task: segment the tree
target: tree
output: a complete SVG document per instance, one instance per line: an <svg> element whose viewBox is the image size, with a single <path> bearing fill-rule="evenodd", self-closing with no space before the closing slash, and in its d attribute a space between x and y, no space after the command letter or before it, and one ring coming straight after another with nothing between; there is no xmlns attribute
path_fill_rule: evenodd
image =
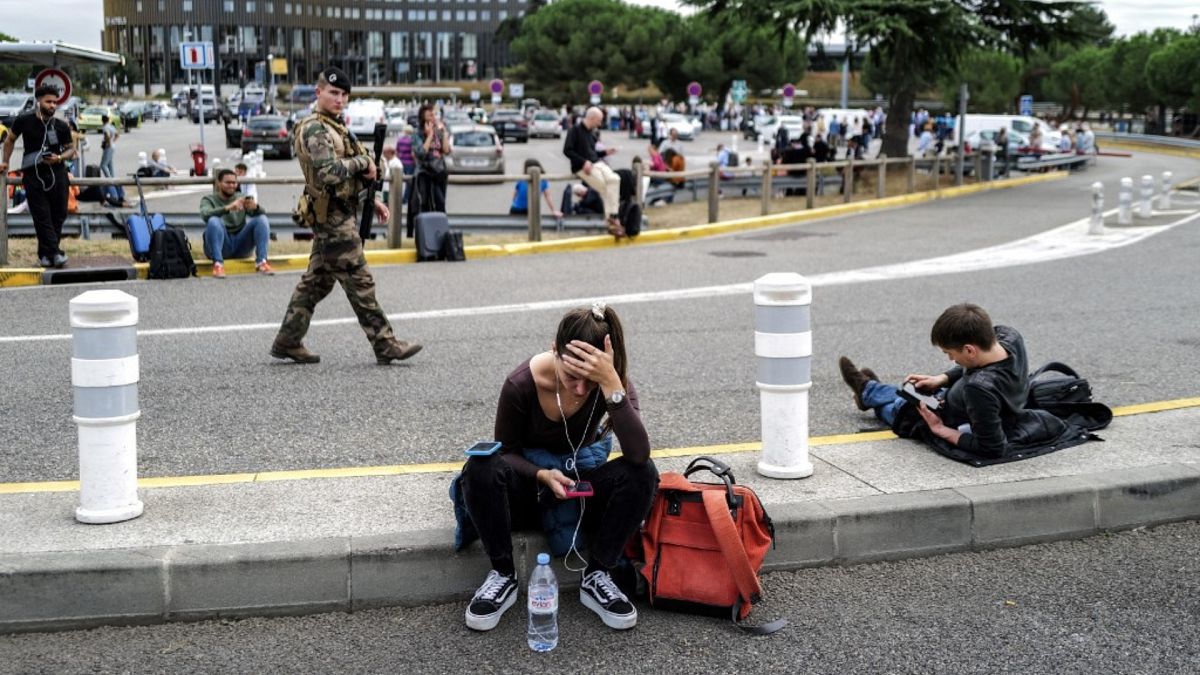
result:
<svg viewBox="0 0 1200 675"><path fill-rule="evenodd" d="M1076 109L1082 107L1085 117L1088 110L1104 106L1110 100L1109 89L1108 65L1110 53L1106 50L1090 46L1074 52L1051 66L1046 85L1046 94L1064 106L1064 118L1074 117Z"/></svg>
<svg viewBox="0 0 1200 675"><path fill-rule="evenodd" d="M641 87L649 83L663 64L669 61L679 39L681 19L678 15L658 9L629 6L615 0L562 0L547 5L535 14L526 16L511 47L527 68L529 86L551 98L570 99L584 95L588 81L599 79L609 86Z"/></svg>
<svg viewBox="0 0 1200 675"><path fill-rule="evenodd" d="M1146 79L1151 92L1166 106L1177 107L1188 106L1195 110L1200 110L1200 80L1195 75L1200 72L1200 33L1174 40L1148 57L1145 68Z"/></svg>
<svg viewBox="0 0 1200 675"><path fill-rule="evenodd" d="M16 90L20 91L26 89L27 81L30 76L30 70L27 66L13 65L0 65L0 90ZM18 42L17 38L8 35L0 32L0 42Z"/></svg>
<svg viewBox="0 0 1200 675"><path fill-rule="evenodd" d="M1016 99L1020 93L1021 61L1009 54L998 51L977 50L964 56L958 71L942 77L939 83L945 103L954 111L961 83L967 83L969 90L969 109L975 112L988 113L1006 113L1012 111Z"/></svg>
<svg viewBox="0 0 1200 675"><path fill-rule="evenodd" d="M1127 39L1116 42L1110 47L1107 77L1110 81L1110 99L1115 104L1126 104L1132 111L1140 113L1161 102L1159 98L1151 89L1146 76L1146 66L1150 56L1180 36L1180 32L1170 29L1158 29L1150 33L1139 33Z"/></svg>
<svg viewBox="0 0 1200 675"><path fill-rule="evenodd" d="M1064 0L769 0L683 0L688 4L705 8L716 14L733 13L750 22L771 22L781 34L798 31L810 42L816 35L844 27L847 37L853 44L870 48L868 59L887 87L889 118L895 122L887 125L882 150L892 156L908 155L908 121L917 92L944 76L958 71L965 56L979 48L992 49L1023 55L1035 48L1061 42L1077 42L1083 39L1080 29L1069 21L1086 3Z"/></svg>
<svg viewBox="0 0 1200 675"><path fill-rule="evenodd" d="M698 14L685 18L682 34L676 42L678 46L674 58L663 64L653 81L663 92L675 98L683 98L686 94L686 85L693 80L699 82L706 91L716 93L718 100L724 100L734 80L745 80L752 89L774 88L802 78L807 62L806 46L796 35L778 36L771 26L747 22L736 17Z"/></svg>

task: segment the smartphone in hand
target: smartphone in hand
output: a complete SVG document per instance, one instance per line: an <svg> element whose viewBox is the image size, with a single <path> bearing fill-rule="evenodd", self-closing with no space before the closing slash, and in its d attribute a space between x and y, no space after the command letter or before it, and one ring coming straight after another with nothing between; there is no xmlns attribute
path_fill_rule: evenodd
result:
<svg viewBox="0 0 1200 675"><path fill-rule="evenodd" d="M586 481L577 481L571 486L565 488L564 493L567 498L590 497L594 495L594 491L590 482Z"/></svg>

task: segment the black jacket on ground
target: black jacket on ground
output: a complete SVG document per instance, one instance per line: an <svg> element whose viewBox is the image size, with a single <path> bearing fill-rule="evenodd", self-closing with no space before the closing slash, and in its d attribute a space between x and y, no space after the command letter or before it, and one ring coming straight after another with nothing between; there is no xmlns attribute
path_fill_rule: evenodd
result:
<svg viewBox="0 0 1200 675"><path fill-rule="evenodd" d="M590 162L595 163L601 160L595 148L596 139L593 133L581 121L570 129L566 136L563 149L564 154L570 161L572 173L577 173L582 170L585 163Z"/></svg>

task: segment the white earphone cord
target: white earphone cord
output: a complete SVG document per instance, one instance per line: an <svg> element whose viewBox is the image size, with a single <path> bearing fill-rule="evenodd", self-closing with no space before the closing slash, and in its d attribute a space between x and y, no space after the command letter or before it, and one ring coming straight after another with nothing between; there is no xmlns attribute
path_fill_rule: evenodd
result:
<svg viewBox="0 0 1200 675"><path fill-rule="evenodd" d="M570 438L566 415L562 407L560 394L561 386L556 368L556 401L564 427L564 433L569 446L572 450L572 466L577 483L581 480L578 467L578 452L587 436L599 397L593 399L593 404L586 424L578 445L574 444ZM582 523L586 508L586 499L580 496L580 514L572 535L571 545L564 559L564 566L568 571L579 572L586 570L587 562L577 547L578 534ZM579 568L572 568L569 561L572 553L585 565Z"/></svg>

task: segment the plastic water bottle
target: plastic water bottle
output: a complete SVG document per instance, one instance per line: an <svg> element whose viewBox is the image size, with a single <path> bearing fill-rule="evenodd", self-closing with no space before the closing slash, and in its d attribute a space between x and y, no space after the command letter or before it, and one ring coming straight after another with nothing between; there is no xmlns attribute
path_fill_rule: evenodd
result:
<svg viewBox="0 0 1200 675"><path fill-rule="evenodd" d="M528 611L529 615L527 637L529 647L538 652L546 652L555 648L559 638L557 621L558 599L558 584L554 573L550 566L550 556L546 553L538 553L537 564L531 576L528 588Z"/></svg>

